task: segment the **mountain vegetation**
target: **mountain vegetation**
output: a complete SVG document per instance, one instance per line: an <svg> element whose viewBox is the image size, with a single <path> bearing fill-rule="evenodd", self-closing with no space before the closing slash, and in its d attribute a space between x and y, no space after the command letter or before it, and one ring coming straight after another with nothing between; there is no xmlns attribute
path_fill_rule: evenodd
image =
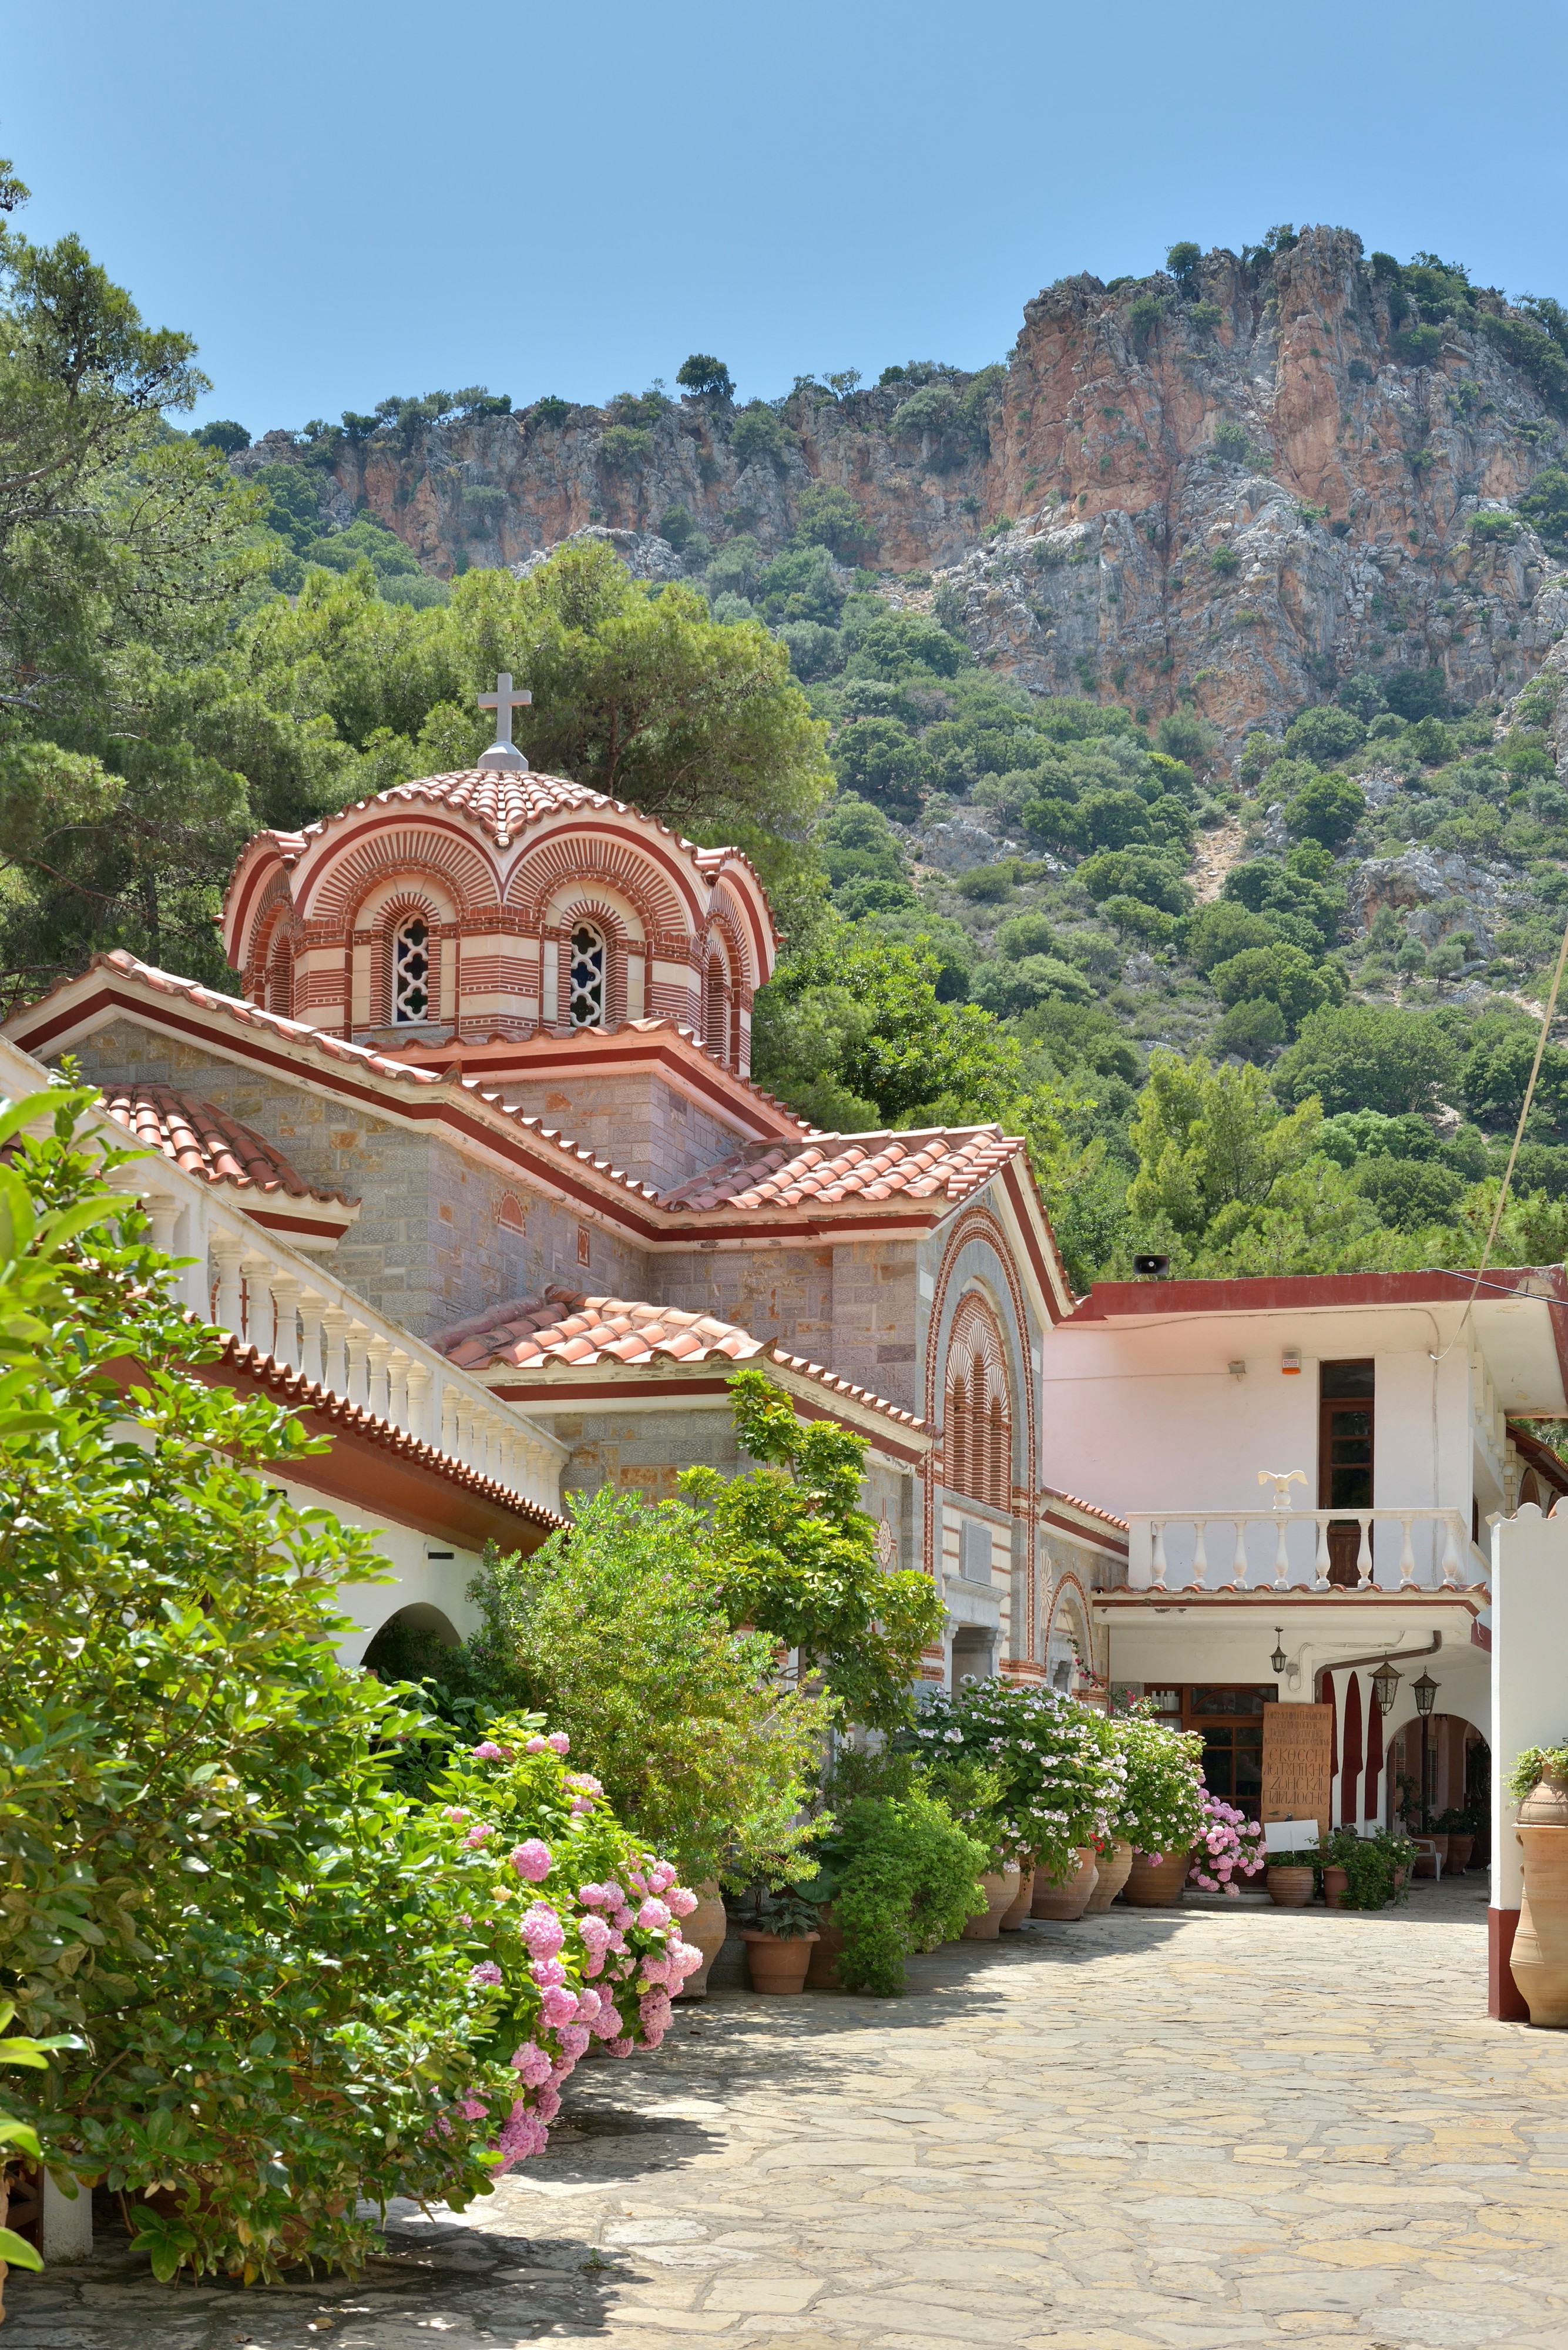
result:
<svg viewBox="0 0 1568 2350"><path fill-rule="evenodd" d="M1556 755L1568 606L1568 318L1548 299L1513 304L1427 254L1403 265L1338 231L1280 232L1236 257L1178 244L1154 278L1047 288L1005 369L907 362L867 389L852 371L745 405L712 353L594 413L588 526L510 563L502 538L535 489L472 478L501 434L536 483L555 464L569 526L588 411L470 389L381 403L254 444L238 422L178 426L208 390L189 337L149 327L75 238L36 247L0 227L0 952L15 996L116 945L223 986L212 922L235 849L259 826L292 829L403 778L469 763L485 738L475 693L506 666L535 691L517 734L534 761L635 802L700 841L738 840L760 865L787 936L784 962L755 1009L755 1075L830 1128L998 1120L1028 1138L1075 1280L1125 1272L1147 1249L1194 1274L1472 1262L1490 1224L1568 899L1568 802ZM1339 404L1327 503L1285 494L1282 412L1238 421L1227 353L1268 345L1276 366L1326 369ZM1563 1255L1568 1231L1568 1047L1549 1044L1499 1244L1515 1262ZM1178 481L1139 508L1128 405L1181 380L1199 402ZM1091 481L1053 402L1051 366L1090 322L1131 390L1073 428L1101 452ZM1269 657L1293 696L1256 684L1289 570L1355 610L1330 655ZM909 480L941 506L940 563L909 566ZM1421 440L1391 463L1373 398L1419 397ZM1050 427L1063 478L1017 472L1017 445ZM1130 612L1158 565L1158 660ZM1026 523L985 509L1002 484L1036 498ZM849 434L859 452L831 479L805 463ZM454 479L466 519L459 546L440 516ZM7 171L0 205L14 213L26 192Z"/></svg>

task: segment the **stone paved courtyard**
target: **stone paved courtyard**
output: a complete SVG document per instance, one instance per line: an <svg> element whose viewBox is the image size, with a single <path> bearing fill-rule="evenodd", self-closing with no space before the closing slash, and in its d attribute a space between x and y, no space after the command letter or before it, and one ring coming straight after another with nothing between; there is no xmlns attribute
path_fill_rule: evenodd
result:
<svg viewBox="0 0 1568 2350"><path fill-rule="evenodd" d="M1366 1918L1256 1907L1114 1913L916 1960L909 1998L890 2003L818 1994L784 2002L725 1993L681 2018L658 2058L583 2067L550 2148L468 2220L395 2215L385 2259L356 2287L321 2281L284 2291L160 2287L107 2246L91 2267L9 2281L5 2350L466 2349L535 2342L645 2350L708 2342L765 2350L938 2350L950 2343L1061 2350L1224 2350L1252 2344L1386 2345L1385 2350L1568 2349L1568 2035L1489 2023L1484 2015L1484 1878L1449 1887L1419 1887L1409 1908Z"/></svg>

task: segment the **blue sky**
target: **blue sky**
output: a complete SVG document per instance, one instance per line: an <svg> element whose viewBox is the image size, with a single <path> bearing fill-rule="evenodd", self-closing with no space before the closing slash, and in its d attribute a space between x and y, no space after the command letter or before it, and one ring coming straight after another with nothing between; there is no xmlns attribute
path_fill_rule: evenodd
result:
<svg viewBox="0 0 1568 2350"><path fill-rule="evenodd" d="M0 144L36 192L21 224L39 240L74 228L154 322L193 332L215 389L201 413L237 417L253 432L479 380L521 402L547 391L594 401L673 374L693 347L720 353L747 396L786 390L794 376L925 357L977 366L1006 354L1027 298L1052 278L1086 266L1104 276L1154 267L1177 237L1238 245L1282 220L1344 224L1401 257L1428 247L1513 292L1568 293L1560 188L1568 15L1560 5L1239 6L1016 5L1016 0L795 0L789 8L478 0L445 12L395 0L276 0L261 11L222 1L0 0Z"/></svg>

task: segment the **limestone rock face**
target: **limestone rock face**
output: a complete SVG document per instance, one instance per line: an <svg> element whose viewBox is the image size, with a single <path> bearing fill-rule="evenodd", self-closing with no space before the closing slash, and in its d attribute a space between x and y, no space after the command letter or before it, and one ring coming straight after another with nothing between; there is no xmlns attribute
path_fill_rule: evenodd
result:
<svg viewBox="0 0 1568 2350"><path fill-rule="evenodd" d="M1184 287L1164 276L1112 289L1088 275L1059 282L1028 303L1016 346L995 380L957 378L950 431L900 384L844 394L805 382L774 411L782 430L771 452L749 454L738 411L714 395L681 400L628 435L606 412L561 404L342 444L320 491L324 518L341 521L366 502L434 572L526 561L588 527L642 550L669 506L680 505L714 545L743 529L771 550L785 540L812 484L839 485L857 500L881 569L935 573L935 607L982 660L1041 691L1119 697L1159 714L1184 689L1232 746L1258 725L1274 730L1358 669L1438 665L1458 701L1515 692L1537 671L1568 622L1568 579L1526 525L1510 537L1473 540L1467 525L1483 505L1510 508L1562 446L1563 430L1527 376L1489 335L1449 324L1420 363L1352 233L1316 227L1267 262L1211 252ZM287 435L273 435L236 461L243 472L295 451ZM1501 296L1480 292L1478 310L1502 315Z"/></svg>
<svg viewBox="0 0 1568 2350"><path fill-rule="evenodd" d="M1396 857L1364 860L1348 878L1347 896L1352 920L1366 931L1385 905L1407 916L1406 930L1430 951L1457 931L1473 930L1481 949L1489 948L1490 933L1504 915L1504 883L1513 877L1507 868L1495 871L1458 856L1415 847Z"/></svg>

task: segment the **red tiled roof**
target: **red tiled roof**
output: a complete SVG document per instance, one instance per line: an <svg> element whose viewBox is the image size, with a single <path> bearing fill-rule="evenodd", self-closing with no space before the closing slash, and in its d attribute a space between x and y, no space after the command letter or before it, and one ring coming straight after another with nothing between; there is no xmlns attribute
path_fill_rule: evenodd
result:
<svg viewBox="0 0 1568 2350"><path fill-rule="evenodd" d="M814 1203L830 1206L854 1198L879 1201L897 1197L924 1201L944 1196L950 1205L981 1187L1024 1146L1018 1139L1005 1138L999 1124L983 1127L850 1136L820 1134L799 1145L783 1143L737 1153L661 1196L666 1209L761 1208Z"/></svg>
<svg viewBox="0 0 1568 2350"><path fill-rule="evenodd" d="M204 1178L208 1182L349 1207L358 1205L339 1190L326 1191L306 1183L277 1147L254 1129L208 1102L161 1083L143 1082L116 1086L105 1092L104 1109L147 1149L161 1153L187 1174Z"/></svg>
<svg viewBox="0 0 1568 2350"><path fill-rule="evenodd" d="M553 1285L539 1301L512 1300L450 1326L429 1341L456 1367L479 1375L509 1367L537 1374L554 1364L570 1371L605 1365L687 1367L714 1361L766 1364L803 1378L919 1432L926 1425L918 1416L816 1363L785 1351L742 1327L715 1316L637 1301L587 1295Z"/></svg>
<svg viewBox="0 0 1568 2350"><path fill-rule="evenodd" d="M1100 1520L1125 1535L1129 1530L1127 1520L1064 1490L1044 1486L1039 1489L1044 1498L1063 1503L1074 1509Z"/></svg>
<svg viewBox="0 0 1568 2350"><path fill-rule="evenodd" d="M737 1363L763 1354L765 1344L740 1327L711 1316L640 1301L587 1295L554 1284L538 1302L514 1300L437 1335L430 1341L458 1367L476 1371L502 1364L535 1369L550 1359L577 1367L607 1360L631 1365L662 1360L693 1364L719 1355Z"/></svg>

